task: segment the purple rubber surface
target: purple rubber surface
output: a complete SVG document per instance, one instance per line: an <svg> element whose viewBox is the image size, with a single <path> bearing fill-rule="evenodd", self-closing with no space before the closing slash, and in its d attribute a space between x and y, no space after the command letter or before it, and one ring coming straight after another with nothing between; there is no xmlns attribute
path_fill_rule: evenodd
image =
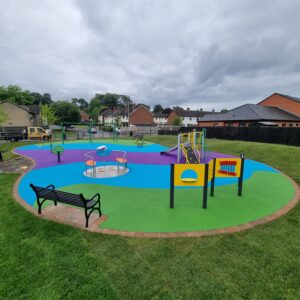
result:
<svg viewBox="0 0 300 300"><path fill-rule="evenodd" d="M59 164L57 161L57 157L48 150L16 150L15 152L22 155L32 158L36 162L35 169L43 168L53 166L60 164L67 164L77 162L83 162L89 159L84 155L90 151L84 150L66 150L61 157L61 161ZM149 153L145 152L128 152L126 156L128 163L137 164L144 164L165 165L177 162L177 154L162 155L158 152ZM108 162L110 161L115 162L116 157L122 157L122 153L113 152L110 156L104 157L100 157L95 154L93 155L98 162ZM208 161L214 157L218 158L220 157L224 158L233 156L211 152L207 154L206 161Z"/></svg>

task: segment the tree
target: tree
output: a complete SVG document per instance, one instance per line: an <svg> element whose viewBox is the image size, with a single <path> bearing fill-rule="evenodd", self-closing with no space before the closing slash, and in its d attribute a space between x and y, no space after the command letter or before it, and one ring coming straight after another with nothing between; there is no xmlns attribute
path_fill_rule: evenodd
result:
<svg viewBox="0 0 300 300"><path fill-rule="evenodd" d="M167 114L169 115L173 110L170 108L166 108L164 109L163 109L162 113Z"/></svg>
<svg viewBox="0 0 300 300"><path fill-rule="evenodd" d="M163 111L163 107L159 104L156 104L153 109L153 113L158 113Z"/></svg>
<svg viewBox="0 0 300 300"><path fill-rule="evenodd" d="M53 103L53 101L51 97L51 94L47 93L44 93L42 97L42 104L46 104L51 105L49 104Z"/></svg>
<svg viewBox="0 0 300 300"><path fill-rule="evenodd" d="M130 98L130 96L124 95L118 95L118 104L122 106L123 107L132 107L133 103L133 102Z"/></svg>
<svg viewBox="0 0 300 300"><path fill-rule="evenodd" d="M180 117L176 116L172 123L172 125L179 126L183 125L182 124L182 121Z"/></svg>
<svg viewBox="0 0 300 300"><path fill-rule="evenodd" d="M225 113L228 112L228 109L223 109L222 108L221 113Z"/></svg>
<svg viewBox="0 0 300 300"><path fill-rule="evenodd" d="M173 110L179 111L183 111L185 109L179 106L175 106L174 108L173 106Z"/></svg>
<svg viewBox="0 0 300 300"><path fill-rule="evenodd" d="M7 121L8 117L8 116L3 109L1 105L0 107L0 125L1 125Z"/></svg>
<svg viewBox="0 0 300 300"><path fill-rule="evenodd" d="M56 118L55 113L53 107L50 107L50 106L46 104L41 107L41 116L43 125L48 127L50 125L55 124L56 120L57 122L57 116Z"/></svg>
<svg viewBox="0 0 300 300"><path fill-rule="evenodd" d="M57 101L52 104L52 107L56 117L57 117L57 123L61 123L66 122L75 123L80 121L80 114L79 109L76 105L71 103L67 101Z"/></svg>
<svg viewBox="0 0 300 300"><path fill-rule="evenodd" d="M22 90L20 86L14 85L9 85L8 87L0 86L0 101L8 100L19 105L29 105L34 104L34 102L35 98L32 96L30 91L26 90Z"/></svg>
<svg viewBox="0 0 300 300"><path fill-rule="evenodd" d="M78 98L77 104L81 110L86 111L88 108L88 103L85 99L81 98L79 100Z"/></svg>
<svg viewBox="0 0 300 300"><path fill-rule="evenodd" d="M95 107L91 110L93 111L90 111L90 116L94 122L98 123L98 118L100 113L101 107Z"/></svg>
<svg viewBox="0 0 300 300"><path fill-rule="evenodd" d="M34 92L30 93L30 95L34 98L33 103L33 104L38 105L42 105L43 100L42 102L43 97L40 93Z"/></svg>

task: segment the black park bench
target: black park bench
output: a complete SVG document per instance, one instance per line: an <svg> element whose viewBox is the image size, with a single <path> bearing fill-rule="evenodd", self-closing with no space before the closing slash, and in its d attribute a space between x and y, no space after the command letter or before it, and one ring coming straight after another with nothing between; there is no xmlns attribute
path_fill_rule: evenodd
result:
<svg viewBox="0 0 300 300"><path fill-rule="evenodd" d="M31 189L32 188L36 195L38 207L38 213L41 214L41 210L42 206L45 201L50 200L54 201L54 205L56 206L58 202L79 207L84 208L86 221L86 229L88 226L88 221L90 216L93 211L99 211L99 217L103 216L102 215L100 207L100 194L98 193L94 195L91 199L86 199L81 192L81 194L75 194L67 192L60 191L55 189L54 185L50 185L46 187L41 187L30 184ZM40 199L44 199L41 202Z"/></svg>

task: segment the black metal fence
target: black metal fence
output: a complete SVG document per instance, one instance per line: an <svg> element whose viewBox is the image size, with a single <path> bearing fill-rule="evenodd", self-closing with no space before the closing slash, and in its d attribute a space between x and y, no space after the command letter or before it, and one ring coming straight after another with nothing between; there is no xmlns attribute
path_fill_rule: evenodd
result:
<svg viewBox="0 0 300 300"><path fill-rule="evenodd" d="M259 142L281 144L297 146L300 146L300 128L271 127L207 127L206 130L206 137L209 138L246 141ZM201 130L201 127L181 127L177 132L173 131L163 130L159 130L158 133L160 135L176 135L180 132L188 132L194 129Z"/></svg>

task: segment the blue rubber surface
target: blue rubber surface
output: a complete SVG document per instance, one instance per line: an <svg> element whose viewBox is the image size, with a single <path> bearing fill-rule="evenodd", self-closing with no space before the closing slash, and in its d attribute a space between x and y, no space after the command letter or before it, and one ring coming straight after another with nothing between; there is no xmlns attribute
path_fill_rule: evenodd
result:
<svg viewBox="0 0 300 300"><path fill-rule="evenodd" d="M19 195L31 205L33 205L35 201L35 196L29 185L31 183L41 186L46 186L53 183L56 188L70 185L87 183L92 184L98 184L134 188L163 188L168 189L170 182L170 165L129 164L128 167L130 171L125 175L112 178L92 178L84 176L85 166L83 162L74 163L33 170L24 176L19 186ZM247 180L251 176L253 172L260 171L274 172L278 174L278 171L269 166L262 163L251 160L245 160L245 165L244 180ZM216 178L215 184L218 186L237 183L237 178Z"/></svg>
<svg viewBox="0 0 300 300"><path fill-rule="evenodd" d="M127 152L147 152L145 153L154 152L158 152L165 151L169 148L159 145L160 144L148 144L141 147L134 145L125 145L109 143L94 142L95 143L77 143L69 144L67 143L63 145L61 144L65 150L94 150L98 147L104 145L111 150L119 150ZM49 150L50 152L50 145L48 144L44 145L40 145L36 144L37 145L29 145L16 148L16 150Z"/></svg>

